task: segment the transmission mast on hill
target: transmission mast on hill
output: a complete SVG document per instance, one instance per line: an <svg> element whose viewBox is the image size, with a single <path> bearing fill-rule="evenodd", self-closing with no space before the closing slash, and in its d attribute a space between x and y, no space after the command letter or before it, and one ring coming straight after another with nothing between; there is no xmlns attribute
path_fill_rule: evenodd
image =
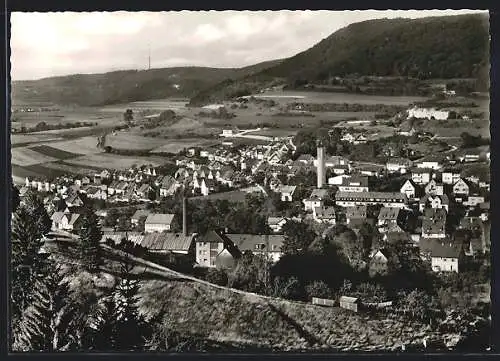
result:
<svg viewBox="0 0 500 361"><path fill-rule="evenodd" d="M151 68L151 48L149 43L148 45L148 70L152 69Z"/></svg>

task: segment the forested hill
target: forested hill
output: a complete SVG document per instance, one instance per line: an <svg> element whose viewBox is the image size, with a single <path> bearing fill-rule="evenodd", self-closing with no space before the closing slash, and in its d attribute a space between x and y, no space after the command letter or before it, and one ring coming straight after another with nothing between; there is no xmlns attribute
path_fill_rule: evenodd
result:
<svg viewBox="0 0 500 361"><path fill-rule="evenodd" d="M279 79L292 88L309 83L326 85L335 84L335 77L358 76L378 76L407 77L423 79L440 79L473 78L478 79L477 85L481 91L486 91L489 83L489 14L472 14L467 15L436 17L417 19L379 19L355 23L337 31L314 46L284 61L242 81L228 81L204 92L192 99L192 104L202 104L209 95L211 101L232 95L252 91L264 87Z"/></svg>
<svg viewBox="0 0 500 361"><path fill-rule="evenodd" d="M214 85L226 79L237 79L257 73L270 66L278 64L281 60L275 60L241 68L176 67L146 70L133 70L117 71L100 74L79 74L57 77L53 77L30 81L13 81L12 86L12 96L13 104L20 103L47 102L64 105L68 104L83 105L102 105L163 98L168 97L191 97L201 90Z"/></svg>
<svg viewBox="0 0 500 361"><path fill-rule="evenodd" d="M287 77L288 79L325 80L330 76L343 76L353 74L387 76L406 76L424 78L474 78L479 76L481 69L489 64L489 20L486 14L467 15L423 18L419 19L378 19L352 24L336 32L309 49L275 66L263 71L264 74L276 77Z"/></svg>

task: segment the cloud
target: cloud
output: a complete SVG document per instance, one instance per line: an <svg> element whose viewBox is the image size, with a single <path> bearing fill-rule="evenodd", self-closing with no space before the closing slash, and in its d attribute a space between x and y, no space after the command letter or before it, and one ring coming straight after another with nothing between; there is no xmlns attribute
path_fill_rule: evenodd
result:
<svg viewBox="0 0 500 361"><path fill-rule="evenodd" d="M76 73L101 72L118 69L144 69L147 65L149 48L151 53L153 67L192 65L219 67L240 67L267 60L289 57L307 49L340 28L351 23L376 18L417 17L465 13L469 11L294 11L221 11L139 12L100 12L79 13L71 12L49 13L11 13L11 74L13 79L32 79L49 76Z"/></svg>

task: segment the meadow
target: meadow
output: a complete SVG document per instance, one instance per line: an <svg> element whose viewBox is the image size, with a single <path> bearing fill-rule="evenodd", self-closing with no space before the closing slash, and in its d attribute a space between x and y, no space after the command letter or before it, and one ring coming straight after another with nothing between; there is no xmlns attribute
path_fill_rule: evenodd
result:
<svg viewBox="0 0 500 361"><path fill-rule="evenodd" d="M255 98L270 99L280 103L287 102L287 103L291 102L320 103L332 103L371 104L404 105L408 105L414 102L426 100L428 98L413 96L381 96L357 94L348 93L322 92L292 91L274 91L256 95Z"/></svg>
<svg viewBox="0 0 500 361"><path fill-rule="evenodd" d="M125 170L135 165L139 166L144 165L160 166L167 162L165 158L154 156L146 157L126 156L111 154L93 154L71 159L65 163L80 167L81 166L85 167L88 166L97 167L105 169L110 169Z"/></svg>

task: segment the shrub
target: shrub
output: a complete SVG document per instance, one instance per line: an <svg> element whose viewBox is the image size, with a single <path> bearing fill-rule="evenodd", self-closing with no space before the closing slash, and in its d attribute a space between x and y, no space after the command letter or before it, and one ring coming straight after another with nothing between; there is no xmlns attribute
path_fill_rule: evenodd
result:
<svg viewBox="0 0 500 361"><path fill-rule="evenodd" d="M219 285L223 286L227 286L228 282L228 276L226 272L224 270L220 269L212 269L207 272L207 273L205 277L206 281Z"/></svg>

